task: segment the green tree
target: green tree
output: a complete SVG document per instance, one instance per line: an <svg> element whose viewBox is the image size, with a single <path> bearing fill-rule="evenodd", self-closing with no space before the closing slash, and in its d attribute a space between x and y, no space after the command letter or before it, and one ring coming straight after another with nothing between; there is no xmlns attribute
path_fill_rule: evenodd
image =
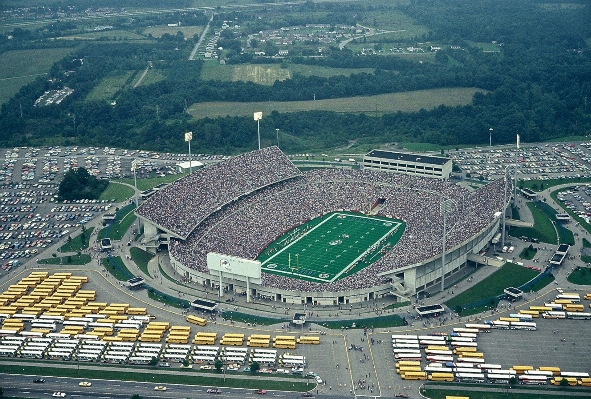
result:
<svg viewBox="0 0 591 399"><path fill-rule="evenodd" d="M188 359L184 359L182 363L183 367L189 367L189 361Z"/></svg>
<svg viewBox="0 0 591 399"><path fill-rule="evenodd" d="M138 394L133 394L131 397L131 399L142 399L142 397Z"/></svg>
<svg viewBox="0 0 591 399"><path fill-rule="evenodd" d="M257 362L253 362L250 366L250 371L253 373L257 373L260 369L260 364Z"/></svg>
<svg viewBox="0 0 591 399"><path fill-rule="evenodd" d="M568 384L568 380L566 378L562 378L560 382L560 386L563 387L570 385Z"/></svg>
<svg viewBox="0 0 591 399"><path fill-rule="evenodd" d="M158 362L158 358L154 356L155 357L152 357L149 363L150 366L156 366Z"/></svg>
<svg viewBox="0 0 591 399"><path fill-rule="evenodd" d="M214 367L218 372L222 370L223 364L221 360L216 358L214 365Z"/></svg>

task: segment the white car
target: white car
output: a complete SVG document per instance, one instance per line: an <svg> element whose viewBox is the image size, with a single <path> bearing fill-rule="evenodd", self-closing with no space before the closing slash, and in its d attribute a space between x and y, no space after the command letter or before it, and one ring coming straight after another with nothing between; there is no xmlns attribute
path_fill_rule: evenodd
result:
<svg viewBox="0 0 591 399"><path fill-rule="evenodd" d="M55 392L51 395L54 397L62 397L62 398L66 396L66 393L62 392Z"/></svg>
<svg viewBox="0 0 591 399"><path fill-rule="evenodd" d="M83 381L79 383L79 386L84 387L89 387L93 384L92 383L87 381Z"/></svg>

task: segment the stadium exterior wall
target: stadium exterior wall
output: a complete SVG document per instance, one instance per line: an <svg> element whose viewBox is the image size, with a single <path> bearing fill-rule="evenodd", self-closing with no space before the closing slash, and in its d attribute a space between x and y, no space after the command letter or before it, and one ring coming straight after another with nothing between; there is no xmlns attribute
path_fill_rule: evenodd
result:
<svg viewBox="0 0 591 399"><path fill-rule="evenodd" d="M407 266L382 274L385 280L389 278L393 281L401 281L405 289L404 295L396 293L391 282L367 288L337 292L302 292L250 284L251 297L272 300L288 304L310 304L330 306L334 305L359 303L367 301L373 301L388 295L395 295L406 301L410 295L440 282L441 274L441 256L437 256L418 264ZM500 217L495 217L489 225L470 239L446 252L446 277L454 274L466 265L468 253L477 253L487 246L494 235L498 231L500 223ZM213 274L203 273L187 267L169 254L172 267L189 281L211 287L218 287L219 277ZM247 289L244 281L225 279L224 293L245 294Z"/></svg>

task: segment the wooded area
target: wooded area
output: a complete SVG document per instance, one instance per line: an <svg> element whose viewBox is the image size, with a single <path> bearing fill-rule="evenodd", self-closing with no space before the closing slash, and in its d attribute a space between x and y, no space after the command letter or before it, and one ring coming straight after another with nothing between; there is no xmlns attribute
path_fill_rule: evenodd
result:
<svg viewBox="0 0 591 399"><path fill-rule="evenodd" d="M22 88L18 94L2 107L0 114L0 146L59 144L110 146L177 152L185 152L184 132L193 131L193 151L233 153L256 148L258 127L251 118L228 117L194 120L185 112L189 105L211 101L293 101L347 97L447 87L477 87L488 90L488 94L476 93L471 106L441 107L430 111L373 115L316 111L289 113L274 111L261 119L261 130L270 140L278 127L282 133L281 148L287 152L314 151L340 146L353 140L370 145L389 142L409 141L451 145L488 143L490 126L494 128L495 143L511 143L519 133L522 141L542 141L566 136L591 134L591 51L591 5L584 1L490 0L475 2L464 0L413 0L405 6L381 6L385 11L402 12L429 30L427 34L403 46L433 41L441 47L430 62L416 62L413 58L387 54L360 56L349 50L331 46L325 50L322 57L294 57L282 60L251 58L248 62L284 62L321 65L337 68L373 68L375 72L327 77L297 75L269 86L246 82L206 81L199 78L203 61L187 61L188 56L197 39L169 34L139 42L122 40L105 35L104 40L77 43L78 49L53 67L49 74ZM148 85L120 90L113 105L105 101L90 101L85 97L103 78L122 71L133 71L129 79L134 80L149 64L165 76L164 80ZM291 7L297 12L292 18L302 24L308 9L314 22L350 21L371 24L363 18L367 5L348 4L338 11L333 3L319 3L309 7ZM72 45L72 41L45 40L56 33L46 29L33 31L15 27L11 39L0 38L0 52L17 49ZM65 87L75 90L60 103L44 107L32 106L43 91ZM138 19L132 29L124 19L116 28L137 30L163 17L152 16ZM71 22L56 25L53 29L61 34L78 28ZM206 15L185 17L188 24L206 23ZM482 43L494 43L498 52L482 51ZM253 31L260 22L253 18L253 25L245 28ZM217 23L229 16L221 12L216 18Z"/></svg>

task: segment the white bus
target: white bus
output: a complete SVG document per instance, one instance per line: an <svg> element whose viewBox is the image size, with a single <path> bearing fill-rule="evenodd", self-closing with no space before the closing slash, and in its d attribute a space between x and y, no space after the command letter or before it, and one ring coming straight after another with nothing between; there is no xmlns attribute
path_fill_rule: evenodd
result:
<svg viewBox="0 0 591 399"><path fill-rule="evenodd" d="M531 330L529 331L537 330L537 326L535 322L510 322L510 328L512 329Z"/></svg>
<svg viewBox="0 0 591 399"><path fill-rule="evenodd" d="M226 347L223 349L223 353L226 354L242 354L246 355L248 351L248 348L236 347Z"/></svg>
<svg viewBox="0 0 591 399"><path fill-rule="evenodd" d="M498 364L489 364L483 363L485 364L479 364L476 366L482 370L498 370L502 369L502 365Z"/></svg>
<svg viewBox="0 0 591 399"><path fill-rule="evenodd" d="M398 360L421 360L422 358L422 354L420 353L399 353L395 354L395 359Z"/></svg>
<svg viewBox="0 0 591 399"><path fill-rule="evenodd" d="M479 324L467 323L464 328L475 329L479 330L479 332L490 332L491 326L487 324Z"/></svg>
<svg viewBox="0 0 591 399"><path fill-rule="evenodd" d="M576 294L564 293L557 295L555 299L558 300L570 300L572 304L573 303L580 303L581 299L580 300L580 295Z"/></svg>
<svg viewBox="0 0 591 399"><path fill-rule="evenodd" d="M420 335L422 336L418 336L418 340L426 340L441 341L445 341L447 337L442 335Z"/></svg>
<svg viewBox="0 0 591 399"><path fill-rule="evenodd" d="M551 310L558 310L558 311L562 310L562 304L559 304L552 302L548 303L544 303L544 307L549 307L553 309Z"/></svg>
<svg viewBox="0 0 591 399"><path fill-rule="evenodd" d="M21 344L25 343L27 340L27 338L26 337L18 336L6 336L2 339L2 343L5 344L9 342L15 342Z"/></svg>
<svg viewBox="0 0 591 399"><path fill-rule="evenodd" d="M484 359L482 358L461 358L461 357L456 360L457 363L484 363Z"/></svg>
<svg viewBox="0 0 591 399"><path fill-rule="evenodd" d="M432 341L422 340L418 343L423 347L432 346L445 346L447 345L447 341Z"/></svg>
<svg viewBox="0 0 591 399"><path fill-rule="evenodd" d="M482 373L456 373L455 377L461 382L476 382L480 383L485 382L485 375Z"/></svg>
<svg viewBox="0 0 591 399"><path fill-rule="evenodd" d="M21 336L26 337L43 337L44 335L44 333L35 331L21 331L20 334Z"/></svg>
<svg viewBox="0 0 591 399"><path fill-rule="evenodd" d="M0 329L0 337L14 336L17 333L16 330L14 330Z"/></svg>
<svg viewBox="0 0 591 399"><path fill-rule="evenodd" d="M64 316L54 315L56 316L50 315L41 315L36 318L40 321L43 320L49 322L58 323L62 324L64 320Z"/></svg>
<svg viewBox="0 0 591 399"><path fill-rule="evenodd" d="M470 342L456 341L452 341L451 343L452 347L476 347L478 346L477 342Z"/></svg>
<svg viewBox="0 0 591 399"><path fill-rule="evenodd" d="M92 340L98 340L100 339L96 336L92 335L80 334L76 334L75 337L76 339L81 340L87 341Z"/></svg>
<svg viewBox="0 0 591 399"><path fill-rule="evenodd" d="M529 322L533 321L533 316L528 314L522 314L518 313L516 314L510 314L509 317L512 318L516 318L521 322Z"/></svg>
<svg viewBox="0 0 591 399"><path fill-rule="evenodd" d="M450 338L451 342L473 342L477 339L474 337L455 336L451 336Z"/></svg>
<svg viewBox="0 0 591 399"><path fill-rule="evenodd" d="M93 354L102 355L104 351L99 349L80 349L76 352L79 354Z"/></svg>
<svg viewBox="0 0 591 399"><path fill-rule="evenodd" d="M516 370L504 369L489 369L486 371L490 374L506 374L515 375L517 374Z"/></svg>
<svg viewBox="0 0 591 399"><path fill-rule="evenodd" d="M181 363L186 360L187 360L188 356L186 353L185 355L179 354L165 354L161 357L167 362L176 362Z"/></svg>
<svg viewBox="0 0 591 399"><path fill-rule="evenodd" d="M57 329L56 324L51 323L47 322L48 323L39 322L35 322L31 324L31 329L37 329L50 330L48 331L53 332Z"/></svg>
<svg viewBox="0 0 591 399"><path fill-rule="evenodd" d="M547 384L549 376L539 375L534 375L524 374L518 376L519 382L522 384L533 384L540 385Z"/></svg>
<svg viewBox="0 0 591 399"><path fill-rule="evenodd" d="M420 354L422 350L418 349L410 349L394 348L393 351L394 354L401 353L416 353Z"/></svg>
<svg viewBox="0 0 591 399"><path fill-rule="evenodd" d="M23 358L29 358L42 359L44 356L45 350L41 350L35 349L31 350L27 349L23 349L19 351L18 352L19 356Z"/></svg>
<svg viewBox="0 0 591 399"><path fill-rule="evenodd" d="M277 350L269 349L265 349L255 348L253 351L253 353L260 354L271 354L276 356L278 351Z"/></svg>
<svg viewBox="0 0 591 399"><path fill-rule="evenodd" d="M449 356L453 355L453 352L450 350L435 350L425 349L425 353L428 355L436 355Z"/></svg>
<svg viewBox="0 0 591 399"><path fill-rule="evenodd" d="M197 345L197 346L194 347L194 350L213 352L217 354L219 351L220 347L216 346Z"/></svg>
<svg viewBox="0 0 591 399"><path fill-rule="evenodd" d="M560 373L560 377L569 378L587 378L589 377L589 373L587 372L565 372L561 371Z"/></svg>
<svg viewBox="0 0 591 399"><path fill-rule="evenodd" d="M100 359L100 355L96 354L86 353L79 354L81 353L79 353L74 355L75 359L79 361L90 362L98 362Z"/></svg>
<svg viewBox="0 0 591 399"><path fill-rule="evenodd" d="M482 373L482 371L481 370L477 368L467 367L454 367L453 370L456 373Z"/></svg>
<svg viewBox="0 0 591 399"><path fill-rule="evenodd" d="M506 374L487 373L487 378L489 382L494 383L508 383L513 376L514 375Z"/></svg>
<svg viewBox="0 0 591 399"><path fill-rule="evenodd" d="M284 366L292 366L290 367L297 366L303 366L306 364L304 360L288 359L280 359L279 362L281 364Z"/></svg>
<svg viewBox="0 0 591 399"><path fill-rule="evenodd" d="M140 342L138 345L138 347L143 348L153 348L162 349L163 345L158 343L148 343Z"/></svg>
<svg viewBox="0 0 591 399"><path fill-rule="evenodd" d="M80 344L80 341L76 339L72 339L68 338L64 339L65 338L61 338L59 339L55 339L54 342L56 344L61 343L72 344L76 344L76 345Z"/></svg>
<svg viewBox="0 0 591 399"><path fill-rule="evenodd" d="M393 343L393 348L400 349L420 349L420 347L419 343Z"/></svg>
<svg viewBox="0 0 591 399"><path fill-rule="evenodd" d="M418 340L418 336L416 335L393 335L391 336L392 340L401 339L411 339Z"/></svg>
<svg viewBox="0 0 591 399"><path fill-rule="evenodd" d="M109 348L125 348L134 349L132 348L136 345L135 344L134 342L110 342L109 346L111 347ZM155 344L158 345L161 347L161 344ZM139 345L143 347L145 345Z"/></svg>
<svg viewBox="0 0 591 399"><path fill-rule="evenodd" d="M163 356L169 355L167 354L174 355L182 355L186 356L188 355L190 351L186 349L177 349L171 348L173 349L166 348L163 354Z"/></svg>
<svg viewBox="0 0 591 399"><path fill-rule="evenodd" d="M57 339L70 339L70 335L69 334L55 333L51 333L47 334L47 337Z"/></svg>
<svg viewBox="0 0 591 399"><path fill-rule="evenodd" d="M18 349L18 347L14 346L0 346L0 357L16 357Z"/></svg>
<svg viewBox="0 0 591 399"><path fill-rule="evenodd" d="M57 360L67 361L71 360L72 356L72 352L62 351L52 351L54 350L47 352L47 357L48 359Z"/></svg>
<svg viewBox="0 0 591 399"><path fill-rule="evenodd" d="M474 328L467 328L455 327L457 328L453 328L453 332L462 333L471 333L478 334L479 330Z"/></svg>
<svg viewBox="0 0 591 399"><path fill-rule="evenodd" d="M104 356L103 357L103 361L110 363L114 363L121 364L126 363L129 357L130 356L120 355L112 355L108 354Z"/></svg>
<svg viewBox="0 0 591 399"><path fill-rule="evenodd" d="M88 323L88 325L89 328L113 328L113 324L109 323L101 322L92 322Z"/></svg>
<svg viewBox="0 0 591 399"><path fill-rule="evenodd" d="M146 365L150 363L152 359L152 357L146 356L130 356L128 360L128 364L135 365Z"/></svg>
<svg viewBox="0 0 591 399"><path fill-rule="evenodd" d="M167 344L166 347L168 349L179 349L190 350L193 348L192 345L188 344Z"/></svg>
<svg viewBox="0 0 591 399"><path fill-rule="evenodd" d="M94 318L84 317L71 317L67 320L70 321L74 321L88 323L94 322Z"/></svg>
<svg viewBox="0 0 591 399"><path fill-rule="evenodd" d="M216 359L216 356L208 355L197 355L195 354L191 356L192 362L197 363L214 364Z"/></svg>

